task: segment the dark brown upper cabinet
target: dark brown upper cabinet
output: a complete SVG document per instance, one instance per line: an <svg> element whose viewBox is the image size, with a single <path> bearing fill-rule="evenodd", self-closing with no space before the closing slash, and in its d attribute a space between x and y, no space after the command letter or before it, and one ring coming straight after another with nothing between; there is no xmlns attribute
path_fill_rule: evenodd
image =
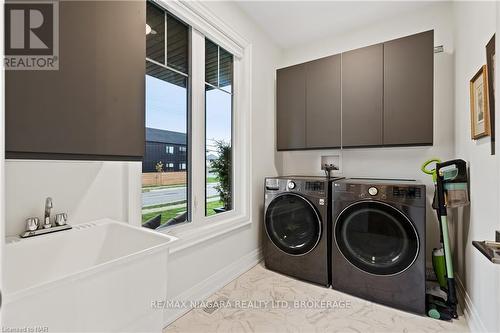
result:
<svg viewBox="0 0 500 333"><path fill-rule="evenodd" d="M335 55L306 63L277 70L277 150L293 150L323 148L336 148L341 146L341 62L340 55Z"/></svg>
<svg viewBox="0 0 500 333"><path fill-rule="evenodd" d="M384 43L384 145L433 145L433 89L434 43L433 30L394 40Z"/></svg>
<svg viewBox="0 0 500 333"><path fill-rule="evenodd" d="M59 70L39 71L32 70L18 71L10 70L5 72L6 88L6 157L11 158L116 160L141 160L144 150L145 72L145 1L59 1Z"/></svg>
<svg viewBox="0 0 500 333"><path fill-rule="evenodd" d="M383 44L379 44L343 53L342 56L342 124L343 132L342 143L344 147L354 147L377 146L383 145Z"/></svg>
<svg viewBox="0 0 500 333"><path fill-rule="evenodd" d="M335 55L306 63L306 146L308 149L321 148L337 148L341 146L341 55Z"/></svg>
<svg viewBox="0 0 500 333"><path fill-rule="evenodd" d="M306 118L306 65L302 64L277 70L277 146L278 150L294 150L306 148L306 130L305 126Z"/></svg>
<svg viewBox="0 0 500 333"><path fill-rule="evenodd" d="M433 63L434 51L433 30L414 35L359 49L278 70L277 75L277 116L278 150L316 149L344 147L348 148L411 145L433 145Z"/></svg>

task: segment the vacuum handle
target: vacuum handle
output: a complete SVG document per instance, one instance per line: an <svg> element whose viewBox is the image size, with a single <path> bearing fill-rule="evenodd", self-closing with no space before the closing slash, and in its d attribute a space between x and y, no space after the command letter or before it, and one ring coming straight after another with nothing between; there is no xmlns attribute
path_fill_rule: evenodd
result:
<svg viewBox="0 0 500 333"><path fill-rule="evenodd" d="M467 182L467 165L465 161L461 159L457 159L453 160L447 161L441 163L437 163L436 166L436 172L439 177L440 175L440 170L446 167L455 165L458 170L458 172L456 178L451 181L454 182Z"/></svg>
<svg viewBox="0 0 500 333"><path fill-rule="evenodd" d="M438 162L439 166L439 168L441 168L452 165L456 165L459 166L461 164L465 164L465 161L461 159L453 159L455 160L451 160L443 162Z"/></svg>
<svg viewBox="0 0 500 333"><path fill-rule="evenodd" d="M434 158L424 162L424 163L421 167L421 171L425 173L426 174L431 175L433 178L433 182L436 183L436 167L434 169L430 169L430 170L427 168L428 166L434 163L437 165L439 163L441 163L441 160L436 158Z"/></svg>

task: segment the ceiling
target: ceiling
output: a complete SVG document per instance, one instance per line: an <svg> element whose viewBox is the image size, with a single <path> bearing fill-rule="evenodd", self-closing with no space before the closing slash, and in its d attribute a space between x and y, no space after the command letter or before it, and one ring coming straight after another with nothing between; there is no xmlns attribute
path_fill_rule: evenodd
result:
<svg viewBox="0 0 500 333"><path fill-rule="evenodd" d="M340 34L368 26L392 17L425 7L431 3L426 1L237 1L238 5L272 38L277 45L285 49L289 48L328 36Z"/></svg>

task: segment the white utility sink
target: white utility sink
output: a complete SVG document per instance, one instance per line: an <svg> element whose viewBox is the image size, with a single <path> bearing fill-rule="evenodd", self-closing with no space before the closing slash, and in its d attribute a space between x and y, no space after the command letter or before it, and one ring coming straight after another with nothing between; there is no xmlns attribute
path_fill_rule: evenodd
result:
<svg viewBox="0 0 500 333"><path fill-rule="evenodd" d="M4 278L2 326L15 328L24 327L46 327L49 332L161 332L163 321L163 311L152 307L153 302L164 300L166 295L168 247L176 238L145 229L106 219L93 222L73 226L73 229L24 239L15 239L7 242L4 255Z"/></svg>

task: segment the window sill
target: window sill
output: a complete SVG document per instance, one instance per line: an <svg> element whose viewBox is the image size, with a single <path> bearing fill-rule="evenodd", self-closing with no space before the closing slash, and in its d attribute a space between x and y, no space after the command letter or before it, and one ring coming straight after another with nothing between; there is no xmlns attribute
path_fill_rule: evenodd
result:
<svg viewBox="0 0 500 333"><path fill-rule="evenodd" d="M200 227L200 223L196 223L190 222L162 231L163 233L177 238L176 242L170 247L170 252L171 254L182 251L228 233L232 232L236 230L250 226L252 222L248 216L237 216L235 217L215 222L204 221Z"/></svg>

